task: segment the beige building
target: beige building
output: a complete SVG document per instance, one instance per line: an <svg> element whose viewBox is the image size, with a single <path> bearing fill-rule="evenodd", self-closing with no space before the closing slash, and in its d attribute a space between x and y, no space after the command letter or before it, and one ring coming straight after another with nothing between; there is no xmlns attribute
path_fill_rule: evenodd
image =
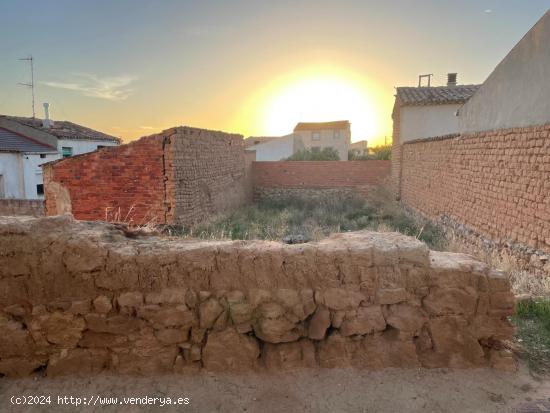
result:
<svg viewBox="0 0 550 413"><path fill-rule="evenodd" d="M310 150L315 149L321 150L328 147L334 148L338 152L340 160L344 161L348 160L348 151L350 147L351 139L350 122L346 120L340 121L313 123L308 123L302 122L298 123L294 129L294 135L298 137L303 144L303 147Z"/></svg>

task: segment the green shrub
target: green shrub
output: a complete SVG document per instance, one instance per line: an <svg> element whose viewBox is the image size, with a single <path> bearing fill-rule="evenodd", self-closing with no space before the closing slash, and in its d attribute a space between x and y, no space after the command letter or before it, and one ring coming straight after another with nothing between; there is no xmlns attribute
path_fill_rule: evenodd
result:
<svg viewBox="0 0 550 413"><path fill-rule="evenodd" d="M350 149L348 152L348 160L387 160L391 159L391 145L384 145L382 146L377 146L369 149L369 154L362 154L360 150L354 149Z"/></svg>
<svg viewBox="0 0 550 413"><path fill-rule="evenodd" d="M285 160L294 161L336 161L340 160L338 152L334 148L326 147L321 150L317 149L303 149L299 150Z"/></svg>
<svg viewBox="0 0 550 413"><path fill-rule="evenodd" d="M518 340L522 347L521 356L526 360L529 367L532 371L542 374L546 374L550 372L550 299L546 298L536 300L532 299L519 301L516 306L516 313L512 318L517 330Z"/></svg>

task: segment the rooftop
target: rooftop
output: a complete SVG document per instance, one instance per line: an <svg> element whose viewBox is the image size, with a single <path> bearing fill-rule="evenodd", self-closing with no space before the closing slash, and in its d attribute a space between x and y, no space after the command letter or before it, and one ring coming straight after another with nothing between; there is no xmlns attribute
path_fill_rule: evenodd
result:
<svg viewBox="0 0 550 413"><path fill-rule="evenodd" d="M13 152L36 153L40 153L57 152L57 149L16 133L0 127L0 152Z"/></svg>
<svg viewBox="0 0 550 413"><path fill-rule="evenodd" d="M402 106L413 106L441 104L458 104L465 103L478 89L481 85L458 85L454 86L424 87L397 87L396 99L396 103Z"/></svg>
<svg viewBox="0 0 550 413"><path fill-rule="evenodd" d="M262 143L281 138L278 136L251 136L245 139L244 140L244 144L245 148L261 143Z"/></svg>
<svg viewBox="0 0 550 413"><path fill-rule="evenodd" d="M350 127L350 122L346 120L341 120L343 121L322 122L308 123L310 122L302 122L298 123L294 129L294 131L315 130L338 129L346 129Z"/></svg>
<svg viewBox="0 0 550 413"><path fill-rule="evenodd" d="M36 118L20 117L14 116L0 115L0 118L4 118L41 131L49 134L61 139L86 140L93 140L117 142L121 142L120 138L115 137L71 122L67 121L53 121L50 128L44 128L42 119Z"/></svg>

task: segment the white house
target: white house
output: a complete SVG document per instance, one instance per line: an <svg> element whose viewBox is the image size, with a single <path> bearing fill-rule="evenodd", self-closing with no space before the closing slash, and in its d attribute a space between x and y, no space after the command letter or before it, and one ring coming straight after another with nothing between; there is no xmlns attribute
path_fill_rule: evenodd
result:
<svg viewBox="0 0 550 413"><path fill-rule="evenodd" d="M394 126L393 136L394 144L397 140L401 144L411 140L455 134L459 132L459 119L456 112L478 89L480 85L456 85L456 77L449 74L449 82L447 86L431 87L427 86L417 87L397 87L394 107L392 115Z"/></svg>
<svg viewBox="0 0 550 413"><path fill-rule="evenodd" d="M340 160L348 160L348 151L350 147L351 135L349 121L336 121L332 122L325 122L309 123L301 122L296 125L294 133L278 137L250 137L245 140L245 151L256 151L256 161L277 161L286 159L298 151L304 149L313 150L322 150L326 148L331 148L337 151L339 156Z"/></svg>
<svg viewBox="0 0 550 413"><path fill-rule="evenodd" d="M17 117L0 115L0 198L35 199L43 199L43 189L42 170L40 165L63 157L67 157L93 151L106 146L115 146L120 144L120 139L67 121L52 121L47 116L44 120L33 118Z"/></svg>
<svg viewBox="0 0 550 413"><path fill-rule="evenodd" d="M294 134L290 134L279 137L266 137L258 138L250 137L245 140L246 151L256 151L256 161L276 161L283 160L289 157L299 149L304 147ZM250 144L247 145L246 141L250 140Z"/></svg>

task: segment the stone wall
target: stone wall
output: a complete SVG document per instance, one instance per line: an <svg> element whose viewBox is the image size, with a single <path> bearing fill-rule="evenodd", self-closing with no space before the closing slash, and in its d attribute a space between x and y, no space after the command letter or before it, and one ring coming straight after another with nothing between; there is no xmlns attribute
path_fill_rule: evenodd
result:
<svg viewBox="0 0 550 413"><path fill-rule="evenodd" d="M44 201L40 200L14 199L0 199L0 216L12 216L23 215L34 216L39 217L44 215Z"/></svg>
<svg viewBox="0 0 550 413"><path fill-rule="evenodd" d="M520 244L534 251L550 252L550 125L538 127L519 128L450 137L427 139L402 145L401 198L403 203L431 219L440 220L444 218L463 225L498 244Z"/></svg>
<svg viewBox="0 0 550 413"><path fill-rule="evenodd" d="M289 245L264 241L193 241L140 236L111 224L74 221L69 215L44 218L0 217L0 371L4 375L23 376L44 368L47 375L91 374L106 370L123 374L190 373L202 370L232 372L309 367L454 367L490 366L513 370L516 363L501 342L514 334L507 318L513 311L514 300L506 277L465 255L431 251L418 240L395 233L362 232L338 234L314 244Z"/></svg>
<svg viewBox="0 0 550 413"><path fill-rule="evenodd" d="M47 216L70 212L78 219L128 223L133 225L156 224L190 225L230 208L234 208L251 201L251 185L241 135L237 135L188 127L176 127L119 147L104 148L95 152L64 159L43 165Z"/></svg>
<svg viewBox="0 0 550 413"><path fill-rule="evenodd" d="M343 190L347 192L351 190L364 195L370 187L380 184L390 174L390 161L382 160L369 160L367 161L348 161L344 162L326 161L291 161L257 162L253 163L254 193L256 198L268 194L272 196L277 193L288 194L286 193L296 194L301 192L304 197L313 194L317 194L319 190Z"/></svg>

